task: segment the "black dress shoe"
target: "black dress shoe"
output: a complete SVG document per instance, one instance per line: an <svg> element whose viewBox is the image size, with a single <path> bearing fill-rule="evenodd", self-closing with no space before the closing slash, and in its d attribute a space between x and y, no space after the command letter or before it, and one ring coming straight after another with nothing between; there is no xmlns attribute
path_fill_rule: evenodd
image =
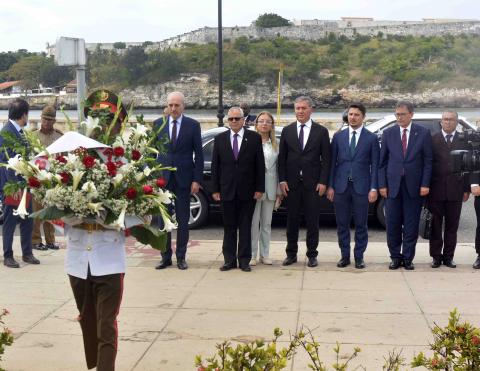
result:
<svg viewBox="0 0 480 371"><path fill-rule="evenodd" d="M59 245L58 245L54 243L48 243L44 246L48 249L57 250L59 249Z"/></svg>
<svg viewBox="0 0 480 371"><path fill-rule="evenodd" d="M342 268L343 268L351 264L351 262L349 258L341 258L337 263L337 267Z"/></svg>
<svg viewBox="0 0 480 371"><path fill-rule="evenodd" d="M358 269L363 269L367 266L366 265L364 261L363 258L359 258L361 259L355 259L355 268Z"/></svg>
<svg viewBox="0 0 480 371"><path fill-rule="evenodd" d="M13 268L19 268L20 266L18 262L12 257L13 258L4 258L4 264L6 267Z"/></svg>
<svg viewBox="0 0 480 371"><path fill-rule="evenodd" d="M232 269L235 269L236 267L236 265L232 264L225 264L220 267L220 271L228 271Z"/></svg>
<svg viewBox="0 0 480 371"><path fill-rule="evenodd" d="M178 269L183 270L189 269L188 268L188 266L185 259L184 258L181 258L177 259L177 265Z"/></svg>
<svg viewBox="0 0 480 371"><path fill-rule="evenodd" d="M293 264L297 262L297 258L296 256L292 257L288 257L288 255L284 260L282 264L284 266L288 266Z"/></svg>
<svg viewBox="0 0 480 371"><path fill-rule="evenodd" d="M250 266L251 265L246 264L248 265L244 265L240 267L241 270L245 272L250 272L252 270Z"/></svg>
<svg viewBox="0 0 480 371"><path fill-rule="evenodd" d="M40 264L40 261L32 255L26 255L28 256L23 256L22 259L25 263L37 265Z"/></svg>
<svg viewBox="0 0 480 371"><path fill-rule="evenodd" d="M172 265L172 261L170 260L163 260L154 268L158 270L167 268L167 267Z"/></svg>
<svg viewBox="0 0 480 371"><path fill-rule="evenodd" d="M48 250L48 247L44 245L42 244L44 243L36 243L38 244L33 244L32 247L33 249L41 251L45 251Z"/></svg>
<svg viewBox="0 0 480 371"><path fill-rule="evenodd" d="M455 262L454 263L453 259L444 259L443 262L444 265L450 268L456 268L457 266Z"/></svg>
<svg viewBox="0 0 480 371"><path fill-rule="evenodd" d="M312 257L308 258L307 266L310 267L314 267L318 266L318 261L316 257Z"/></svg>
<svg viewBox="0 0 480 371"><path fill-rule="evenodd" d="M472 267L475 269L480 269L480 255L479 255L474 263Z"/></svg>
<svg viewBox="0 0 480 371"><path fill-rule="evenodd" d="M401 266L401 260L396 258L395 258L393 259L392 259L390 264L389 265L389 269L391 270L395 270L400 268Z"/></svg>
<svg viewBox="0 0 480 371"><path fill-rule="evenodd" d="M414 270L415 268L413 262L410 260L405 260L403 264L405 269L408 270Z"/></svg>
<svg viewBox="0 0 480 371"><path fill-rule="evenodd" d="M432 268L438 268L440 267L442 263L441 259L433 258L431 265Z"/></svg>

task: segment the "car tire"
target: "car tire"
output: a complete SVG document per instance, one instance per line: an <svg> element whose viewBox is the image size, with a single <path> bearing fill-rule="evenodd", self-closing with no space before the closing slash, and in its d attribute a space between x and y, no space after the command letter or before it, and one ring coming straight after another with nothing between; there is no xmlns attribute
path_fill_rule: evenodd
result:
<svg viewBox="0 0 480 371"><path fill-rule="evenodd" d="M207 221L209 212L208 208L208 204L206 196L201 191L196 194L191 194L190 199L190 211L189 228L192 229L198 228L203 225Z"/></svg>
<svg viewBox="0 0 480 371"><path fill-rule="evenodd" d="M376 208L376 214L378 222L385 228L386 226L385 207L385 200L382 196L378 202L377 201Z"/></svg>

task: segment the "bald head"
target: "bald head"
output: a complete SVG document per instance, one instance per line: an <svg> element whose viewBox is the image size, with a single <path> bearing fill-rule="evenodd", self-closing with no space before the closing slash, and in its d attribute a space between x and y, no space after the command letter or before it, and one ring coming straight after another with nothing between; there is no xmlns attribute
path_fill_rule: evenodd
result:
<svg viewBox="0 0 480 371"><path fill-rule="evenodd" d="M175 91L168 94L167 99L167 104L169 111L170 116L174 119L178 119L182 114L184 110L184 105L185 99L184 95L180 92Z"/></svg>

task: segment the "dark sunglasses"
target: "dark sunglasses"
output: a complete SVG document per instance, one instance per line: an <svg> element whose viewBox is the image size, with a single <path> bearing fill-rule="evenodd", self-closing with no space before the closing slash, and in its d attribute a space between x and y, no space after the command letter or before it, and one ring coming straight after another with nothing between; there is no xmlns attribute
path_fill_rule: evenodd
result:
<svg viewBox="0 0 480 371"><path fill-rule="evenodd" d="M230 122L239 121L243 119L243 117L228 117L227 121L228 120Z"/></svg>

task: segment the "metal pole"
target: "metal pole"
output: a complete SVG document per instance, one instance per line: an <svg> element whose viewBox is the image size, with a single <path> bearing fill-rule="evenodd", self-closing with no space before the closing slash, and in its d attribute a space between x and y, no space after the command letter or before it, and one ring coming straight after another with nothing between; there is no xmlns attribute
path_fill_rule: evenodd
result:
<svg viewBox="0 0 480 371"><path fill-rule="evenodd" d="M218 0L218 112L217 116L218 120L218 126L220 127L224 126L223 121L224 116L223 101L223 49L222 26L222 0Z"/></svg>
<svg viewBox="0 0 480 371"><path fill-rule="evenodd" d="M77 108L78 120L78 124L84 120L84 116L83 109L82 105L86 97L86 93L85 70L85 66L76 66L77 93Z"/></svg>

